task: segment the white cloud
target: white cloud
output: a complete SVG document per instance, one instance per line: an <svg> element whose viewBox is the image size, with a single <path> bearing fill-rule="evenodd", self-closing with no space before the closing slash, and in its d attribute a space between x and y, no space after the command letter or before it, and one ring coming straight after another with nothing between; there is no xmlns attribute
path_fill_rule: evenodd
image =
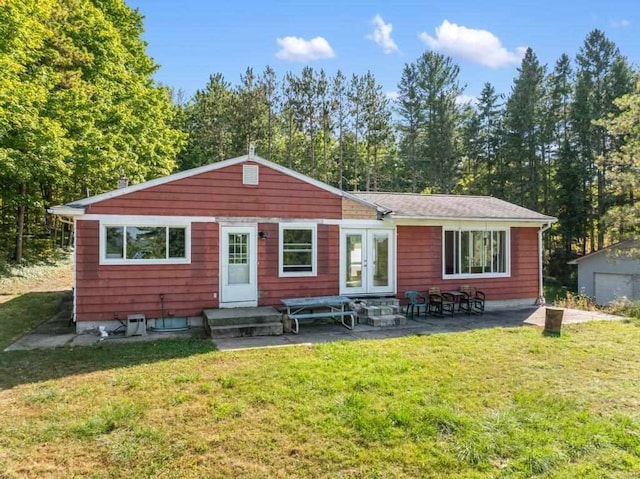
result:
<svg viewBox="0 0 640 479"><path fill-rule="evenodd" d="M477 105L478 101L476 97L471 96L469 95L461 94L456 97L456 104L460 106L470 105L473 106Z"/></svg>
<svg viewBox="0 0 640 479"><path fill-rule="evenodd" d="M391 37L393 27L391 23L385 23L382 17L377 13L376 16L372 19L372 23L374 26L374 30L372 34L366 36L366 38L373 41L382 48L385 54L389 54L400 51L397 45Z"/></svg>
<svg viewBox="0 0 640 479"><path fill-rule="evenodd" d="M385 92L385 95L388 100L393 101L397 100L399 97L399 92L395 91L387 91L389 92Z"/></svg>
<svg viewBox="0 0 640 479"><path fill-rule="evenodd" d="M436 34L435 38L424 32L418 35L430 49L442 52L453 57L462 58L492 68L496 68L519 63L523 57L526 50L526 47L517 47L514 52L507 50L502 44L499 38L489 31L469 28L452 23L445 19L441 25L436 28Z"/></svg>
<svg viewBox="0 0 640 479"><path fill-rule="evenodd" d="M614 21L610 22L612 27L615 28L623 28L627 27L631 25L631 22L627 19L622 19L618 21Z"/></svg>
<svg viewBox="0 0 640 479"><path fill-rule="evenodd" d="M288 36L283 38L278 38L277 42L281 49L276 53L276 57L282 60L291 61L296 61L300 62L334 58L335 54L332 48L326 39L319 36L309 40L297 37Z"/></svg>

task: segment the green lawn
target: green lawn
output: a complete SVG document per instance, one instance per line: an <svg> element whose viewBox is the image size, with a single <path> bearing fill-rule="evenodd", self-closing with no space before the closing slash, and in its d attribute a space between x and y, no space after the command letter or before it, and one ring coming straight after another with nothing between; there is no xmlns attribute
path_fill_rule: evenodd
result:
<svg viewBox="0 0 640 479"><path fill-rule="evenodd" d="M597 323L568 328L561 338L545 338L537 328L483 330L467 333L226 353L214 351L206 341L163 341L157 343L36 352L2 353L0 365L0 404L4 413L0 425L0 468L6 477L363 477L487 477L638 477L640 473L640 326L630 323Z"/></svg>
<svg viewBox="0 0 640 479"><path fill-rule="evenodd" d="M190 478L197 477L456 478L635 478L640 476L640 324L639 320L565 326L562 337L543 337L539 328L492 329L379 341L349 342L219 353L208 340L167 340L153 343L23 352L0 353L0 477ZM0 316L3 328L19 317L36 324L51 312L47 307L35 308L31 301L13 300L0 306L11 306L11 315Z"/></svg>

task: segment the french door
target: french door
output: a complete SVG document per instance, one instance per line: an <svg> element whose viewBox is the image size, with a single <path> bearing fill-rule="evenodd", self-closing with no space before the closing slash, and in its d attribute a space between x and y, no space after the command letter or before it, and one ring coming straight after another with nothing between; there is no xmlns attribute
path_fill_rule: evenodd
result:
<svg viewBox="0 0 640 479"><path fill-rule="evenodd" d="M395 255L393 230L381 229L342 229L341 246L341 294L353 295L364 294L393 294L395 287L395 274L394 261Z"/></svg>

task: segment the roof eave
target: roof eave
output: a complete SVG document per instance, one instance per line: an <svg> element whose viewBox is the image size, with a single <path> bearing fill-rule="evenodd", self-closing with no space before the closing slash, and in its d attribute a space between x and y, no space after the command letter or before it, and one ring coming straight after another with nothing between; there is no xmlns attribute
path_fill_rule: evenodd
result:
<svg viewBox="0 0 640 479"><path fill-rule="evenodd" d="M46 210L49 213L57 216L70 217L74 217L83 216L85 213L85 209L82 207L73 206L69 205L59 205L57 206L53 206Z"/></svg>
<svg viewBox="0 0 640 479"><path fill-rule="evenodd" d="M535 222L543 224L554 223L558 222L557 218L552 217L534 218L519 218L497 217L463 217L457 216L453 217L449 216L427 216L405 215L395 215L391 214L392 218L397 219L419 221L417 220L434 221L466 221L489 222L501 221L502 222Z"/></svg>

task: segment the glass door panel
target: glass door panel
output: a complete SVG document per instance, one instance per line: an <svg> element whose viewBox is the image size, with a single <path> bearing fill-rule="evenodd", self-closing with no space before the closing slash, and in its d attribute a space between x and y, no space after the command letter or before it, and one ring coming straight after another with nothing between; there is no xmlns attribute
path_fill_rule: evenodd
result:
<svg viewBox="0 0 640 479"><path fill-rule="evenodd" d="M373 287L385 287L389 286L389 236L387 232L382 234L373 234L372 242L373 246L372 249L373 279L372 283Z"/></svg>
<svg viewBox="0 0 640 479"><path fill-rule="evenodd" d="M346 270L346 284L347 288L362 288L363 284L363 235L359 233L355 234L346 234L346 262L345 266Z"/></svg>

